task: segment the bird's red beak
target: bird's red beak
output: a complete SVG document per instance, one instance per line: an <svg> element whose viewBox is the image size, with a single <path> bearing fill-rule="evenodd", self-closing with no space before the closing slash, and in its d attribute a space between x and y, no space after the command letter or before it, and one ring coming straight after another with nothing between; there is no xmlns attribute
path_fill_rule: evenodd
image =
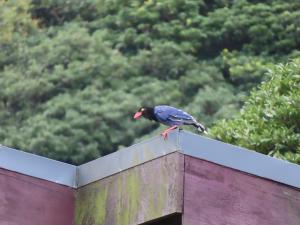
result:
<svg viewBox="0 0 300 225"><path fill-rule="evenodd" d="M142 112L136 112L133 118L136 119L137 119L142 116Z"/></svg>

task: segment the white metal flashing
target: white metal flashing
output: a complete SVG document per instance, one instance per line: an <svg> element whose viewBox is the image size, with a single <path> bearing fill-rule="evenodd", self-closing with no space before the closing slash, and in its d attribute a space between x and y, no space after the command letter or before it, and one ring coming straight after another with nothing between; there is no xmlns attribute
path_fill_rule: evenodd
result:
<svg viewBox="0 0 300 225"><path fill-rule="evenodd" d="M295 187L300 188L300 166L283 160L278 159L253 151L232 145L187 132L180 132L180 145L184 154L198 158L241 171L271 180L275 181Z"/></svg>
<svg viewBox="0 0 300 225"><path fill-rule="evenodd" d="M270 157L259 153L221 142L180 130L176 130L171 132L168 139L164 140L161 136L157 136L148 140L110 154L77 167L72 165L49 159L9 148L0 146L0 168L2 168L53 182L75 188L80 187L138 165L173 152L177 152L241 171L298 188L300 188L300 166L281 160Z"/></svg>
<svg viewBox="0 0 300 225"><path fill-rule="evenodd" d="M16 172L38 178L46 180L60 184L72 187L76 187L76 183L75 179L76 175L76 166L53 160L43 157L10 148L2 146L0 146L0 168Z"/></svg>
<svg viewBox="0 0 300 225"><path fill-rule="evenodd" d="M163 140L159 135L148 140L120 150L108 155L79 166L78 169L78 187L83 186L90 183L130 168L154 159L179 150L179 146L176 144L178 139L178 133L173 132L167 140Z"/></svg>

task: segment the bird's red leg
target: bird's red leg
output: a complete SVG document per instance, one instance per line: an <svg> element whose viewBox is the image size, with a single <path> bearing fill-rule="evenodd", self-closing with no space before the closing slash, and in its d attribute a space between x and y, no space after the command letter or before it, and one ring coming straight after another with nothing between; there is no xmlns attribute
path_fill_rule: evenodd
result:
<svg viewBox="0 0 300 225"><path fill-rule="evenodd" d="M173 126L167 129L163 132L161 134L165 140L167 137L169 132L172 130L177 128L177 126Z"/></svg>

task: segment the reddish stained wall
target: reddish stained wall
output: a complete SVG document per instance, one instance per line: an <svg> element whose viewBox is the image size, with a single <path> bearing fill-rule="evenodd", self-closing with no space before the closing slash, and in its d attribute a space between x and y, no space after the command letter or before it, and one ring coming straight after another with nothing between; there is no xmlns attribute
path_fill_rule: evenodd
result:
<svg viewBox="0 0 300 225"><path fill-rule="evenodd" d="M223 167L209 162L187 156L185 156L184 199L184 206L183 225L300 225L300 191L285 185L274 182L247 174L228 168Z"/></svg>
<svg viewBox="0 0 300 225"><path fill-rule="evenodd" d="M75 195L74 190L68 187L43 180L24 175L1 169L0 170L0 224L3 225L73 225Z"/></svg>

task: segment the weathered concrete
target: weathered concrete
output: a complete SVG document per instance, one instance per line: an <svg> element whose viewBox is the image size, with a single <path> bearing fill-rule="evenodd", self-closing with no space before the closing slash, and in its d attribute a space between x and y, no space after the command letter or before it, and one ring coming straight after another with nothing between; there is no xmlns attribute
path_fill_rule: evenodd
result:
<svg viewBox="0 0 300 225"><path fill-rule="evenodd" d="M272 225L300 225L300 191L285 185L264 179L221 166L202 160L185 155L184 203L183 225Z"/></svg>
<svg viewBox="0 0 300 225"><path fill-rule="evenodd" d="M74 212L75 194L72 188L36 178L1 169L0 170L0 224L3 225L73 225Z"/></svg>
<svg viewBox="0 0 300 225"><path fill-rule="evenodd" d="M166 156L148 162L115 175L98 181L81 188L78 191L76 205L76 225L134 225L139 224L168 215L182 212L183 196L183 172L184 166L183 155L177 153L173 153Z"/></svg>

